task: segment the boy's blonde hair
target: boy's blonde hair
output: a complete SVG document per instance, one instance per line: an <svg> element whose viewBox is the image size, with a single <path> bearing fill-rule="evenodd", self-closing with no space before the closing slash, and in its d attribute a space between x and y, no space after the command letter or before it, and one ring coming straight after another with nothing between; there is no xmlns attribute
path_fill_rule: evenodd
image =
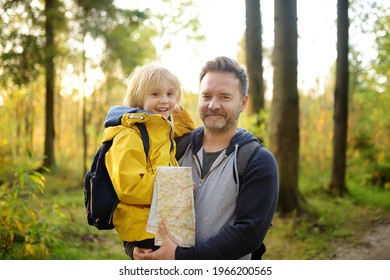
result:
<svg viewBox="0 0 390 280"><path fill-rule="evenodd" d="M165 80L173 84L177 93L176 99L178 103L181 99L182 91L181 84L176 76L172 72L158 64L151 63L138 68L132 73L128 79L128 86L125 95L123 99L123 104L131 107L143 109L143 102L144 96L152 90L158 88L161 81Z"/></svg>

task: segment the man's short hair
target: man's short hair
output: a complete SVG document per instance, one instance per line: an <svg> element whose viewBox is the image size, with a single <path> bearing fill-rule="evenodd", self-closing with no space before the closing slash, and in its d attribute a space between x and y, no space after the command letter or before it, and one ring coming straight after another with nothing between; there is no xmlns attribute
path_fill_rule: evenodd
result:
<svg viewBox="0 0 390 280"><path fill-rule="evenodd" d="M239 65L237 61L224 56L220 56L216 58L207 62L202 69L201 74L200 72L199 82L201 82L204 76L209 72L224 72L233 73L239 79L240 87L240 92L241 98L247 94L248 90L248 78L245 69Z"/></svg>

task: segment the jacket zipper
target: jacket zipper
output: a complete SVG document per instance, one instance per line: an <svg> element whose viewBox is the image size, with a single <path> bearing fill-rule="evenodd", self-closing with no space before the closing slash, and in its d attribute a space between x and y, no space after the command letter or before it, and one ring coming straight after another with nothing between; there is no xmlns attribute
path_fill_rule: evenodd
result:
<svg viewBox="0 0 390 280"><path fill-rule="evenodd" d="M227 155L225 154L222 159L218 162L218 164L211 168L208 172L204 177L205 178L200 178L198 182L198 188L200 188L205 180L206 180L210 173L220 165L227 157ZM198 163L199 169L198 167L198 172L201 173L200 171L200 167L201 167L199 158L195 155Z"/></svg>

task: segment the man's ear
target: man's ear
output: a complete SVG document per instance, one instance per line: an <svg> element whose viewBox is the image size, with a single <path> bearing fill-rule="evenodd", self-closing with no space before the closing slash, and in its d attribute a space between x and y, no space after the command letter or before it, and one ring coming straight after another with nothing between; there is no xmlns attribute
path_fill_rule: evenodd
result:
<svg viewBox="0 0 390 280"><path fill-rule="evenodd" d="M249 97L247 93L241 100L241 108L240 112L243 112L246 107L248 103Z"/></svg>

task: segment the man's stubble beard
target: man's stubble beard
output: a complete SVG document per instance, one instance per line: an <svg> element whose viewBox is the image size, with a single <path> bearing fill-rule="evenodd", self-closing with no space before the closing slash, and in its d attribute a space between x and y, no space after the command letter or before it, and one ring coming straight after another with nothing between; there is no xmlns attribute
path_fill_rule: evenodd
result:
<svg viewBox="0 0 390 280"><path fill-rule="evenodd" d="M202 115L202 120L204 124L205 127L211 132L220 134L224 133L234 126L237 126L238 120L240 113L239 111L234 115L229 118L226 118L226 114L217 114L207 113ZM208 116L219 116L223 118L223 120L219 120L215 121L213 120L208 120Z"/></svg>

